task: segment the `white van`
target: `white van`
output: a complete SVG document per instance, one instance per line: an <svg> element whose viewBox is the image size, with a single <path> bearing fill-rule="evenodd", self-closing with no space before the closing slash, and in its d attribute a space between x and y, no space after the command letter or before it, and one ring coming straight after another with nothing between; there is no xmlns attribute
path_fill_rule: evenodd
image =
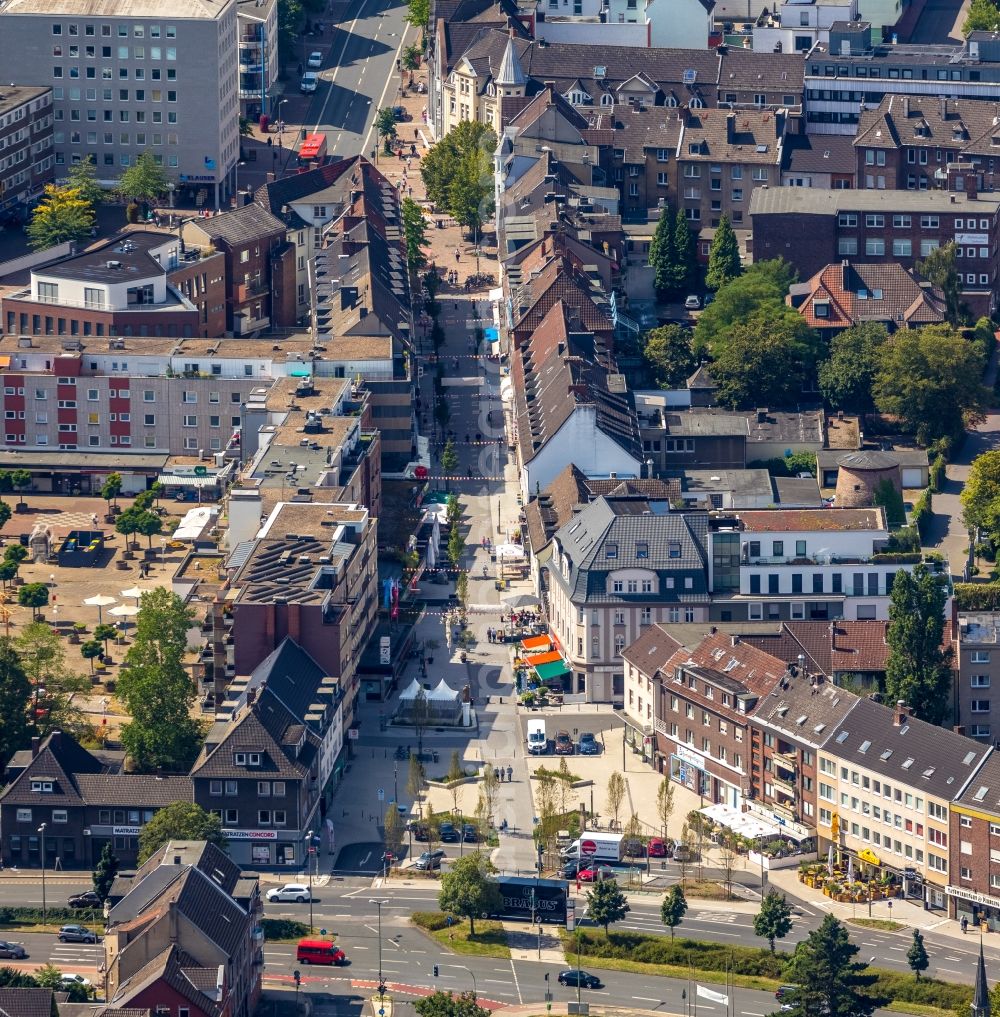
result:
<svg viewBox="0 0 1000 1017"><path fill-rule="evenodd" d="M300 92L304 94L316 92L318 80L317 74L313 71L306 71L302 76L300 83Z"/></svg>
<svg viewBox="0 0 1000 1017"><path fill-rule="evenodd" d="M527 740L528 750L530 754L547 754L548 750L548 741L545 726L545 721L540 719L533 719L528 721L527 726Z"/></svg>

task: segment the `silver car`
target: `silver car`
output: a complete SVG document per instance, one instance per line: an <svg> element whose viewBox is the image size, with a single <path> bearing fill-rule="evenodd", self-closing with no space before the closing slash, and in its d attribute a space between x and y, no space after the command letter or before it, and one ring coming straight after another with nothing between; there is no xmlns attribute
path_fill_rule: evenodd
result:
<svg viewBox="0 0 1000 1017"><path fill-rule="evenodd" d="M64 943L69 942L90 943L95 944L99 941L96 933L80 925L65 925L60 928L58 935L59 941Z"/></svg>
<svg viewBox="0 0 1000 1017"><path fill-rule="evenodd" d="M0 958L9 959L24 959L29 956L22 944L5 941L0 941Z"/></svg>

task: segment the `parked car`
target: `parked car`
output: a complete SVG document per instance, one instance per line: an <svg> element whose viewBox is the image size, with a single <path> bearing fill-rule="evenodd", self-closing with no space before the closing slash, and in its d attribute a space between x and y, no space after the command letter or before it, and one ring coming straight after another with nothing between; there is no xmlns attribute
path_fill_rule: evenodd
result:
<svg viewBox="0 0 1000 1017"><path fill-rule="evenodd" d="M73 985L77 985L88 989L92 984L90 980L77 973L63 972L61 978L62 983L68 987Z"/></svg>
<svg viewBox="0 0 1000 1017"><path fill-rule="evenodd" d="M775 998L779 1000L779 1001L784 999L793 993L798 987L794 985L780 985L775 994Z"/></svg>
<svg viewBox="0 0 1000 1017"><path fill-rule="evenodd" d="M410 115L404 107L400 106L394 106L392 109L395 120L399 122L404 122L410 120Z"/></svg>
<svg viewBox="0 0 1000 1017"><path fill-rule="evenodd" d="M409 828L412 832L413 838L418 841L427 841L429 836L429 832L426 825L418 823L410 823Z"/></svg>
<svg viewBox="0 0 1000 1017"><path fill-rule="evenodd" d="M599 989L603 988L603 984L600 979L596 976L580 969L568 969L560 972L558 976L558 982L563 985L568 986L579 986L589 989Z"/></svg>
<svg viewBox="0 0 1000 1017"><path fill-rule="evenodd" d="M72 942L96 944L98 941L98 937L96 933L80 925L63 925L58 932L58 940L63 943Z"/></svg>
<svg viewBox="0 0 1000 1017"><path fill-rule="evenodd" d="M454 843L461 841L461 836L459 832L451 822L441 822L439 829L439 840L443 843Z"/></svg>
<svg viewBox="0 0 1000 1017"><path fill-rule="evenodd" d="M693 294L686 296L684 307L688 310L697 310L701 308L702 304L701 298L698 295Z"/></svg>
<svg viewBox="0 0 1000 1017"><path fill-rule="evenodd" d="M314 51L309 54L307 61L307 67L318 69L322 67L323 61L323 54L319 51Z"/></svg>
<svg viewBox="0 0 1000 1017"><path fill-rule="evenodd" d="M289 902L304 903L310 901L310 891L308 886L304 884L296 884L292 883L268 890L265 896L268 902Z"/></svg>
<svg viewBox="0 0 1000 1017"><path fill-rule="evenodd" d="M473 824L467 823L463 825L462 832L462 838L465 843L478 843L478 832L476 828Z"/></svg>
<svg viewBox="0 0 1000 1017"><path fill-rule="evenodd" d="M445 853L442 849L438 849L432 852L423 852L417 859L414 866L417 870L423 871L427 871L440 868L442 861L445 857Z"/></svg>
<svg viewBox="0 0 1000 1017"><path fill-rule="evenodd" d="M574 744L568 732L563 730L556 732L554 750L555 754L564 755L574 754Z"/></svg>
<svg viewBox="0 0 1000 1017"><path fill-rule="evenodd" d="M661 858L671 857L672 853L672 845L668 843L661 838L651 838L647 844L647 852L650 858L656 857Z"/></svg>
<svg viewBox="0 0 1000 1017"><path fill-rule="evenodd" d="M318 75L313 71L306 71L302 76L300 83L300 92L304 94L310 94L316 92L318 84Z"/></svg>
<svg viewBox="0 0 1000 1017"><path fill-rule="evenodd" d="M0 958L7 959L25 959L29 956L22 944L8 941L0 941Z"/></svg>
<svg viewBox="0 0 1000 1017"><path fill-rule="evenodd" d="M103 903L99 895L95 891L91 890L70 896L67 902L67 906L71 908L98 908L102 907Z"/></svg>
<svg viewBox="0 0 1000 1017"><path fill-rule="evenodd" d="M580 864L576 859L572 859L564 863L562 870L563 879L575 879L580 868Z"/></svg>
<svg viewBox="0 0 1000 1017"><path fill-rule="evenodd" d="M591 732L584 732L580 734L577 745L577 751L582 755L593 755L600 754L601 748L600 743L596 740L595 735Z"/></svg>
<svg viewBox="0 0 1000 1017"><path fill-rule="evenodd" d="M624 856L632 858L644 858L646 854L645 846L641 840L637 838L627 838L623 844L623 852Z"/></svg>
<svg viewBox="0 0 1000 1017"><path fill-rule="evenodd" d="M588 865L579 869L576 878L583 882L596 882L608 880L614 880L616 876L615 870L607 865Z"/></svg>

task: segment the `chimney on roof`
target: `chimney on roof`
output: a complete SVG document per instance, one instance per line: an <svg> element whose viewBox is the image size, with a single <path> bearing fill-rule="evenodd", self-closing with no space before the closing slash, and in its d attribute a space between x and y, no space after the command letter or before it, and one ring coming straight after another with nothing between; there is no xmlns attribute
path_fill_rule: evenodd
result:
<svg viewBox="0 0 1000 1017"><path fill-rule="evenodd" d="M943 95L939 97L940 107L940 116L943 121L947 118L947 97Z"/></svg>
<svg viewBox="0 0 1000 1017"><path fill-rule="evenodd" d="M513 19L509 19L509 38L514 41L517 37L517 34L513 24Z"/></svg>
<svg viewBox="0 0 1000 1017"><path fill-rule="evenodd" d="M798 667L801 673L805 672L805 654L800 652L797 657Z"/></svg>
<svg viewBox="0 0 1000 1017"><path fill-rule="evenodd" d="M910 113L909 102L909 96L903 96L902 99L903 114L904 118L908 118Z"/></svg>
<svg viewBox="0 0 1000 1017"><path fill-rule="evenodd" d="M718 630L718 628L714 625L710 627L710 634L713 635L717 634Z"/></svg>
<svg viewBox="0 0 1000 1017"><path fill-rule="evenodd" d="M909 716L910 712L904 700L897 700L894 711L893 718L893 727L901 727L906 721Z"/></svg>
<svg viewBox="0 0 1000 1017"><path fill-rule="evenodd" d="M49 745L55 749L61 747L62 741L62 732L59 730L55 730L51 732Z"/></svg>
<svg viewBox="0 0 1000 1017"><path fill-rule="evenodd" d="M37 757L40 747L40 737L36 736L31 736L31 748L32 758Z"/></svg>
<svg viewBox="0 0 1000 1017"><path fill-rule="evenodd" d="M964 725L953 725L953 731L957 734L964 736L966 735L966 729Z"/></svg>
<svg viewBox="0 0 1000 1017"><path fill-rule="evenodd" d="M739 634L733 634L731 638L731 645L735 647L740 644L741 640Z"/></svg>

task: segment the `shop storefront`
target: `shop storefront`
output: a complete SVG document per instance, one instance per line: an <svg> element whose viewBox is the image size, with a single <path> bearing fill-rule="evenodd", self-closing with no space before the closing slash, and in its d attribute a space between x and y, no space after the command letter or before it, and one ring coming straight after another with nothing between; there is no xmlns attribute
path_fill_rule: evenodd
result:
<svg viewBox="0 0 1000 1017"><path fill-rule="evenodd" d="M870 847L857 850L846 846L843 850L844 860L853 876L863 882L877 881L895 888L897 895L901 890L903 897L916 901L925 901L931 908L943 908L945 904L945 896L943 888L925 883L923 877L915 868L891 864Z"/></svg>
<svg viewBox="0 0 1000 1017"><path fill-rule="evenodd" d="M686 746L676 745L671 748L669 760L669 771L671 779L711 802L724 804L735 809L740 808L742 799L740 788L711 772L708 768L708 760L704 755Z"/></svg>
<svg viewBox="0 0 1000 1017"><path fill-rule="evenodd" d="M228 842L228 852L233 861L242 866L276 866L296 864L296 841L279 841L279 830L242 830L225 828L224 832ZM296 833L290 830L287 835L290 839Z"/></svg>
<svg viewBox="0 0 1000 1017"><path fill-rule="evenodd" d="M1000 931L1000 898L978 892L967 888L949 885L944 888L948 901L948 909L949 917L960 921L964 918L975 929L978 925L985 931Z"/></svg>

